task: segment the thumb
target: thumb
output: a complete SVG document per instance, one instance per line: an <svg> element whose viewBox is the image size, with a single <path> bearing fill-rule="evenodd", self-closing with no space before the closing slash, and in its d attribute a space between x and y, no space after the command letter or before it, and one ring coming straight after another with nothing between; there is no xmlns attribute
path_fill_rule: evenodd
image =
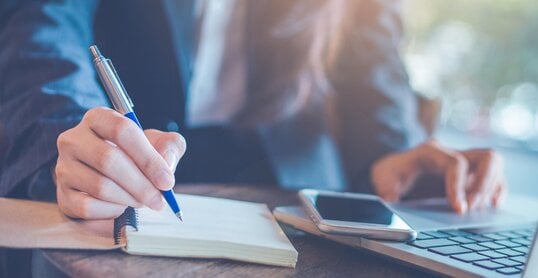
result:
<svg viewBox="0 0 538 278"><path fill-rule="evenodd" d="M384 157L374 164L372 171L372 182L377 194L383 199L387 201L397 201L410 190L417 176L417 172L410 160L413 158L408 153L401 153L397 154L391 154Z"/></svg>

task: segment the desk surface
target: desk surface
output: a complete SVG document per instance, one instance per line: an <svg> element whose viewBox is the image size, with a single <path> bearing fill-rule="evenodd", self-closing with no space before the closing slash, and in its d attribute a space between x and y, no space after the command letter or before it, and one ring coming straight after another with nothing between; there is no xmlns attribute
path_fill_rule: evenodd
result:
<svg viewBox="0 0 538 278"><path fill-rule="evenodd" d="M227 276L233 277L242 276L266 276L271 277L294 276L305 277L312 276L316 277L323 276L348 277L352 276L371 277L422 277L428 274L398 263L388 258L365 251L355 249L311 236L300 233L291 229L286 229L289 238L299 253L298 263L295 269L288 268L274 267L223 260L168 258L126 255L120 251L74 251L42 250L37 253L46 264L70 276L81 277L145 277L152 276L165 277L200 276L204 277ZM183 193L203 195L266 203L272 208L282 205L292 205L298 203L294 192L288 192L272 187L259 187L216 185L178 185L175 191Z"/></svg>

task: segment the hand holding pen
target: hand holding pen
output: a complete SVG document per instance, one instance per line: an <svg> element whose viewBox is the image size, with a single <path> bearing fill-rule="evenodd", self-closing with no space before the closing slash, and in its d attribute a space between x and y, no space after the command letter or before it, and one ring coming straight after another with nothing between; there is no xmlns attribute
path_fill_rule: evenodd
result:
<svg viewBox="0 0 538 278"><path fill-rule="evenodd" d="M146 206L158 210L165 206L162 190L173 197L171 190L175 182L173 174L179 160L185 152L186 145L184 139L177 133L152 130L142 131L134 121L109 108L95 108L88 111L78 125L62 133L58 139L58 157L55 173L58 203L63 212L72 217L88 219L105 219L119 216L127 206L137 207Z"/></svg>

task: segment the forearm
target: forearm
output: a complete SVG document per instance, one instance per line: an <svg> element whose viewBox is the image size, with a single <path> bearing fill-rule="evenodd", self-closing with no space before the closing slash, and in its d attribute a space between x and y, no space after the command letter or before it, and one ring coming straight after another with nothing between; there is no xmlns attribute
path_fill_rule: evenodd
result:
<svg viewBox="0 0 538 278"><path fill-rule="evenodd" d="M5 196L17 186L29 187L28 183L37 179L34 175L39 175L38 181L44 179L38 171L45 166L46 173L50 176L50 166L57 156L56 139L59 134L79 122L83 114L88 108L107 104L95 79L87 49L93 40L92 30L93 14L97 6L97 1L27 1L22 3L18 3L7 12L5 6L2 7L5 22L0 30L0 123L4 128L3 140L7 140L7 147L4 158L0 182L0 196Z"/></svg>

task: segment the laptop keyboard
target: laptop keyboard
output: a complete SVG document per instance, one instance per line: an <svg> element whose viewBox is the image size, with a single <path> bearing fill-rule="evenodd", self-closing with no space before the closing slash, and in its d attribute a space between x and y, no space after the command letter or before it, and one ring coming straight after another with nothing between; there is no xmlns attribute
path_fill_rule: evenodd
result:
<svg viewBox="0 0 538 278"><path fill-rule="evenodd" d="M526 260L535 232L536 226L530 226L504 231L498 231L483 229L459 229L431 231L420 232L415 240L408 243L410 245L461 261L486 269L507 275L518 274L523 271Z"/></svg>

